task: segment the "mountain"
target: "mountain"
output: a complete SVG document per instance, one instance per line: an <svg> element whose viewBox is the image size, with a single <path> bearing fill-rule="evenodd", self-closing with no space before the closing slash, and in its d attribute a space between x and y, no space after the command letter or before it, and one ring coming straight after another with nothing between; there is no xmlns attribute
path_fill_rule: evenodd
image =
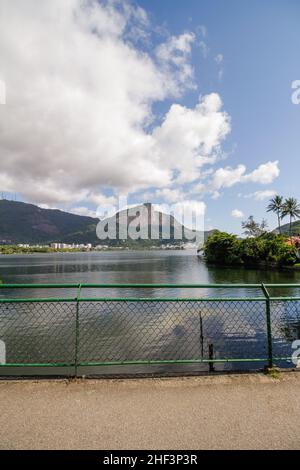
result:
<svg viewBox="0 0 300 470"><path fill-rule="evenodd" d="M299 220L292 223L292 232L291 230L292 235L299 235L300 233L300 220ZM281 230L282 234L286 234L289 235L290 225L289 223L281 226ZM279 228L278 228L274 230L274 232L279 233Z"/></svg>
<svg viewBox="0 0 300 470"><path fill-rule="evenodd" d="M70 237L72 233L85 234L95 232L98 219L72 214L58 210L48 209L43 209L34 205L21 202L17 202L5 200L0 200L0 242L12 243L48 243L52 241L64 241L66 237Z"/></svg>
<svg viewBox="0 0 300 470"><path fill-rule="evenodd" d="M108 218L101 222L102 232L115 224L116 228L116 239L112 240L98 238L96 231L97 227L99 232L99 219L91 217L82 216L69 213L60 210L46 209L27 203L4 200L0 200L0 243L13 244L23 243L38 244L45 244L53 242L74 243L90 243L94 245L125 246L133 247L137 245L146 246L160 245L163 243L176 245L181 242L176 239L175 235L184 229L183 241L187 242L195 233L181 225L173 216L169 217L162 213L154 210L150 203L131 208L128 213L127 210L121 211L112 217ZM136 240L128 239L123 241L122 231L126 231L128 226L137 225L139 229L149 234L149 225L151 221L159 236L159 240ZM168 223L170 228L170 236L164 240L162 234L167 228ZM204 232L205 240L211 232Z"/></svg>

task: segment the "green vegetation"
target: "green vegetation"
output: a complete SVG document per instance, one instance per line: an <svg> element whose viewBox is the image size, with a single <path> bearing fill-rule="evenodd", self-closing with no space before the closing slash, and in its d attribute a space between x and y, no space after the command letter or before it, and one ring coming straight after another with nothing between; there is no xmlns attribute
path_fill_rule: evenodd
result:
<svg viewBox="0 0 300 470"><path fill-rule="evenodd" d="M13 245L22 244L47 244L51 242L78 243L92 243L97 240L96 233L96 227L98 219L67 213L59 210L43 209L31 204L5 200L0 200L0 243Z"/></svg>
<svg viewBox="0 0 300 470"><path fill-rule="evenodd" d="M266 375L270 376L272 378L277 380L280 379L280 370L276 368L272 367L274 368L266 368L265 371Z"/></svg>
<svg viewBox="0 0 300 470"><path fill-rule="evenodd" d="M293 219L297 219L300 218L300 206L295 198L288 198L284 203L282 207L281 219L287 216L289 216L290 221L289 224L289 233L291 237L292 231L292 223Z"/></svg>
<svg viewBox="0 0 300 470"><path fill-rule="evenodd" d="M206 259L209 263L224 265L264 266L290 266L296 263L297 259L295 251L292 246L287 245L285 237L271 233L265 233L256 237L240 239L235 235L217 231L209 237L204 247L204 252Z"/></svg>
<svg viewBox="0 0 300 470"><path fill-rule="evenodd" d="M300 230L300 224L292 221L300 218L300 205L296 199L292 197L288 198L284 201L282 196L277 195L271 199L267 208L267 211L276 213L278 220L278 230L280 234L288 232L290 236L299 234ZM289 218L289 223L283 227L281 227L280 221L288 216Z"/></svg>
<svg viewBox="0 0 300 470"><path fill-rule="evenodd" d="M77 252L81 250L75 249L61 249L57 250L53 248L49 247L21 247L14 245L0 245L0 255L19 254L43 253L67 252Z"/></svg>
<svg viewBox="0 0 300 470"><path fill-rule="evenodd" d="M245 235L250 236L256 237L262 235L266 233L267 227L267 223L265 219L263 219L261 223L257 223L254 219L253 215L249 216L248 220L244 222L242 222L242 227L244 230Z"/></svg>
<svg viewBox="0 0 300 470"><path fill-rule="evenodd" d="M292 227L290 230L290 224L285 224L281 226L281 233L283 234L295 236L300 236L300 221L296 221L292 223Z"/></svg>
<svg viewBox="0 0 300 470"><path fill-rule="evenodd" d="M216 231L209 237L204 246L204 252L207 262L220 265L225 265L263 266L267 267L274 266L280 267L287 266L299 267L300 263L297 263L299 255L299 245L297 248L297 243L290 239L292 232L292 220L300 217L300 206L295 198L289 198L284 201L281 196L276 196L269 201L267 211L276 213L278 219L279 227L278 232L267 232L267 222L263 219L261 223L256 222L252 216L242 223L242 227L247 238L239 238L235 235L224 232ZM281 227L280 222L285 216L289 216L290 222L288 226L289 237L286 236L286 231Z"/></svg>
<svg viewBox="0 0 300 470"><path fill-rule="evenodd" d="M274 212L277 216L279 233L281 234L281 224L282 208L284 203L283 201L283 197L278 195L275 195L269 202L269 204L267 208L267 212Z"/></svg>

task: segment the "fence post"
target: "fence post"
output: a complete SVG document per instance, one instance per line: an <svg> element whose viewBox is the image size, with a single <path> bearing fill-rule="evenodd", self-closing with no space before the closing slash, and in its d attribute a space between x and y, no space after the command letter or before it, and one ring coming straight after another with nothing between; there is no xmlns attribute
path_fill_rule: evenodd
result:
<svg viewBox="0 0 300 470"><path fill-rule="evenodd" d="M77 377L78 363L79 342L79 311L80 299L81 289L81 285L80 283L77 290L76 305L76 310L75 329L75 358L74 362L75 366L75 377Z"/></svg>
<svg viewBox="0 0 300 470"><path fill-rule="evenodd" d="M273 368L273 354L272 339L272 335L271 314L271 305L270 296L268 291L265 285L262 282L262 289L264 294L266 298L266 314L267 330L268 350L268 364L269 368Z"/></svg>
<svg viewBox="0 0 300 470"><path fill-rule="evenodd" d="M213 359L214 359L214 347L212 343L210 344L209 345L209 361L210 359L209 366L209 372L214 372L215 370Z"/></svg>
<svg viewBox="0 0 300 470"><path fill-rule="evenodd" d="M204 344L203 327L203 323L202 319L201 310L199 313L200 329L200 338L201 354L201 359L203 359L204 353Z"/></svg>

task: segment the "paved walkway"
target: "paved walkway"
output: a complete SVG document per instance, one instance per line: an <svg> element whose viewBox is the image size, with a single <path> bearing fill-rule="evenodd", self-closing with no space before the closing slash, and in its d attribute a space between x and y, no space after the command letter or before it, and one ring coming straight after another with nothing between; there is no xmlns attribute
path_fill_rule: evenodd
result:
<svg viewBox="0 0 300 470"><path fill-rule="evenodd" d="M282 373L277 380L263 375L241 375L189 378L124 380L48 381L16 381L0 382L0 449L6 449L204 449L223 449L254 448L275 449L279 448L300 449L300 373Z"/></svg>

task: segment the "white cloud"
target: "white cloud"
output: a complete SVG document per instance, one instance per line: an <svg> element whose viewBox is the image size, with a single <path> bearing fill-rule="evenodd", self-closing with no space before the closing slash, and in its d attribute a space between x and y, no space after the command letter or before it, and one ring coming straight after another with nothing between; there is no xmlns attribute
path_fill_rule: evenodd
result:
<svg viewBox="0 0 300 470"><path fill-rule="evenodd" d="M269 184L273 182L279 175L280 174L279 165L278 167L279 163L278 161L272 161L274 162L269 161L269 162L260 165L258 168L248 175L245 175L244 180L246 182L253 182L263 184Z"/></svg>
<svg viewBox="0 0 300 470"><path fill-rule="evenodd" d="M114 0L101 4L94 0L84 3L80 0L52 0L48 2L2 0L0 20L0 48L1 68L5 74L10 105L0 109L1 190L22 192L24 197L35 202L53 204L81 202L96 201L99 191L107 186L122 192L151 188L167 188L175 181L191 181L198 177L198 170L206 163L214 163L220 151L220 144L230 131L229 116L221 110L221 98L215 93L202 98L193 110L178 104L171 106L161 125L157 125L151 133L146 126L153 121L152 106L155 102L178 96L193 85L193 71L190 61L191 51L195 38L193 33L188 32L176 37L172 36L156 50L156 58L145 52L141 52L129 39L133 28L147 29L148 19L145 11L128 3Z"/></svg>
<svg viewBox="0 0 300 470"><path fill-rule="evenodd" d="M191 56L192 49L192 45L195 41L195 37L194 33L185 33L177 37L172 35L165 43L158 46L156 50L156 55L159 61L163 71L167 73L169 81L171 81L172 72L174 65L177 69L177 75L174 82L169 84L174 90L174 94L179 94L179 89L177 90L178 85L183 84L192 88L194 87L193 79L194 77L194 71L189 61Z"/></svg>
<svg viewBox="0 0 300 470"><path fill-rule="evenodd" d="M0 106L0 191L19 192L28 200L51 205L67 204L75 210L86 210L86 206L115 204L115 196L105 196L105 187L122 194L149 190L170 201L182 197L184 184L194 182L204 177L202 192L208 191L217 198L222 190L240 182L255 182L265 184L271 182L279 175L278 162L267 162L248 175L244 166L221 168L211 175L204 166L213 165L223 156L221 144L231 130L230 117L222 108L222 100L216 92L201 97L196 105L190 108L173 102L188 90L195 87L194 73L191 60L192 50L197 44L197 36L192 32L186 32L178 36L170 36L154 50L142 51L137 45L137 41L148 42L151 31L149 19L144 10L126 1L110 0L101 3L96 0L53 0L46 2L31 0L0 0L0 67L5 79L8 106ZM153 104L169 99L172 103L159 125L153 114Z"/></svg>
<svg viewBox="0 0 300 470"><path fill-rule="evenodd" d="M244 217L244 213L241 210L235 209L233 211L232 209L231 215L232 217L240 219Z"/></svg>
<svg viewBox="0 0 300 470"><path fill-rule="evenodd" d="M212 179L211 184L211 190L218 190L222 188L228 188L233 186L239 183L257 183L265 185L271 183L278 177L280 173L279 166L279 161L270 162L272 161L262 164L256 169L252 172L246 175L246 169L245 165L239 165L235 168L227 167L218 169L215 173Z"/></svg>
<svg viewBox="0 0 300 470"><path fill-rule="evenodd" d="M163 200L170 203L178 202L182 199L184 199L184 193L177 189L173 189L166 188L158 190L155 193L155 197Z"/></svg>
<svg viewBox="0 0 300 470"><path fill-rule="evenodd" d="M231 187L236 184L242 182L246 168L244 165L239 165L234 169L229 167L223 168L219 168L215 173L212 179L211 185L213 190L218 190L222 188L227 188Z"/></svg>
<svg viewBox="0 0 300 470"><path fill-rule="evenodd" d="M105 205L115 205L117 202L117 198L114 196L106 196L100 193L93 193L86 197L86 200L98 206Z"/></svg>
<svg viewBox="0 0 300 470"><path fill-rule="evenodd" d="M244 195L244 198L252 198L258 201L263 201L271 198L277 194L277 191L273 190L263 190L259 191L256 191L256 192Z"/></svg>
<svg viewBox="0 0 300 470"><path fill-rule="evenodd" d="M218 157L222 140L226 137L230 130L230 120L228 115L221 110L222 102L218 94L213 93L202 98L193 110L180 105L172 105L161 126L155 129L153 133L153 137L155 142L155 153L161 157L161 168L170 168L179 172L176 181L179 183L186 183L194 181L199 177L201 167L206 164L213 164Z"/></svg>

